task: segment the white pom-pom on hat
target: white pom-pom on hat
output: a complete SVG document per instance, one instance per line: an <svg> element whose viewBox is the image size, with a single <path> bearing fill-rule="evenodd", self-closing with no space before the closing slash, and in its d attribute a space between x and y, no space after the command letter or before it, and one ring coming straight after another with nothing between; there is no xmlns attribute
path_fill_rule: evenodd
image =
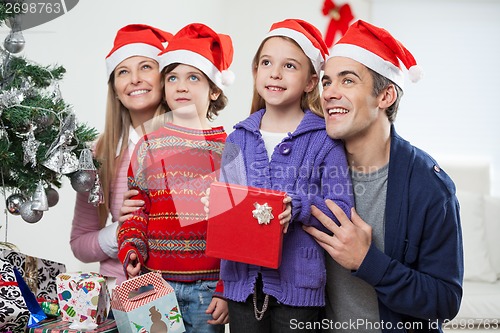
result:
<svg viewBox="0 0 500 333"><path fill-rule="evenodd" d="M224 70L221 72L222 78L222 84L225 86L229 86L233 84L235 80L235 75L233 71L229 70Z"/></svg>
<svg viewBox="0 0 500 333"><path fill-rule="evenodd" d="M411 82L418 82L423 76L424 75L423 70L419 65L415 65L411 67L410 67L408 71L408 75Z"/></svg>

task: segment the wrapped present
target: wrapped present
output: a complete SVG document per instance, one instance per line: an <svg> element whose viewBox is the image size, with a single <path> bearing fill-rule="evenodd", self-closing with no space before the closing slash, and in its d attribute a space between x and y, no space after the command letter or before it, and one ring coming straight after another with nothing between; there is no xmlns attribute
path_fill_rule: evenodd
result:
<svg viewBox="0 0 500 333"><path fill-rule="evenodd" d="M93 323L98 325L105 321L108 315L110 306L110 298L107 286L107 277L97 273L73 272L60 274L56 278L59 307L63 320L74 322L86 322Z"/></svg>
<svg viewBox="0 0 500 333"><path fill-rule="evenodd" d="M0 259L0 332L7 332L22 333L27 326L34 325L47 318L33 294L29 289L18 270L5 260Z"/></svg>
<svg viewBox="0 0 500 333"><path fill-rule="evenodd" d="M180 333L185 331L183 320L173 288L163 279L160 273L156 272L151 272L123 282L113 290L111 304L113 313L120 333L157 332Z"/></svg>
<svg viewBox="0 0 500 333"><path fill-rule="evenodd" d="M43 311L47 316L54 317L58 317L60 314L60 310L59 306L58 301L43 301L39 303Z"/></svg>
<svg viewBox="0 0 500 333"><path fill-rule="evenodd" d="M278 268L280 264L283 238L283 229L278 218L279 214L283 212L284 208L283 200L286 196L285 192L267 189L263 189L219 182L213 182L210 188L210 206L207 231L206 255L218 258L272 268Z"/></svg>
<svg viewBox="0 0 500 333"><path fill-rule="evenodd" d="M0 258L5 259L18 269L30 289L39 300L57 300L56 275L66 272L66 267L64 264L49 260L30 256L16 251L5 249L0 249Z"/></svg>
<svg viewBox="0 0 500 333"><path fill-rule="evenodd" d="M85 331L76 329L71 329L72 322L65 321L61 318L54 319L48 320L26 330L27 333L78 333L89 332ZM110 333L117 333L118 331L115 320L111 319L106 319L94 329L91 332Z"/></svg>
<svg viewBox="0 0 500 333"><path fill-rule="evenodd" d="M0 332L5 332L10 331L16 333L23 333L30 317L30 313L25 302L15 276L14 267L8 262L0 258Z"/></svg>

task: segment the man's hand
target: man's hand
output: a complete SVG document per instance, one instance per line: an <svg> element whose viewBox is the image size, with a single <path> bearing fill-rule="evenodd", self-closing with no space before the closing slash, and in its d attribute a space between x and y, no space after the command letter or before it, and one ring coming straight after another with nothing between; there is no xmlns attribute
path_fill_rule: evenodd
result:
<svg viewBox="0 0 500 333"><path fill-rule="evenodd" d="M325 200L326 205L340 222L340 227L331 219L315 206L311 206L311 213L329 230L333 232L333 237L313 227L307 226L303 226L304 230L313 236L320 246L324 248L334 260L346 269L357 270L363 261L369 249L372 239L372 227L362 220L353 207L351 211L351 221L346 215L340 207L330 200Z"/></svg>

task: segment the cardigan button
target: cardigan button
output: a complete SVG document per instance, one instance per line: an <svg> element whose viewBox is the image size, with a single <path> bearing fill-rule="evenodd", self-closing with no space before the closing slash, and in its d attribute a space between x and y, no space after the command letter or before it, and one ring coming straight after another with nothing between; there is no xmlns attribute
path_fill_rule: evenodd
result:
<svg viewBox="0 0 500 333"><path fill-rule="evenodd" d="M434 170L439 173L441 170L439 166L438 165L434 165Z"/></svg>
<svg viewBox="0 0 500 333"><path fill-rule="evenodd" d="M282 155L286 155L290 154L291 150L291 147L289 143L283 142L285 143L280 143L278 147L279 151Z"/></svg>

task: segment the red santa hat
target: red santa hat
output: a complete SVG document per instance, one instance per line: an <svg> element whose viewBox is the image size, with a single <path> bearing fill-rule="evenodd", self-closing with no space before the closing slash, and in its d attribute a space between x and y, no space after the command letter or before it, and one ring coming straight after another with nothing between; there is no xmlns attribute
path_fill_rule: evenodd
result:
<svg viewBox="0 0 500 333"><path fill-rule="evenodd" d="M359 20L350 26L345 35L333 46L330 57L340 56L350 58L361 63L367 67L396 83L402 90L404 85L404 77L400 62L409 70L409 77L412 82L417 82L423 75L421 68L417 64L412 54L397 40L387 31L363 21Z"/></svg>
<svg viewBox="0 0 500 333"><path fill-rule="evenodd" d="M311 61L317 74L319 75L329 52L321 33L315 26L303 20L297 19L285 19L285 20L275 23L271 26L269 33L266 36L266 38L277 36L282 36L291 38L299 45Z"/></svg>
<svg viewBox="0 0 500 333"><path fill-rule="evenodd" d="M108 78L119 63L128 58L134 56L144 56L158 61L158 53L162 51L164 47L162 43L167 42L172 38L172 34L148 25L140 24L131 24L119 29L114 41L114 45L112 49L106 57L106 65Z"/></svg>
<svg viewBox="0 0 500 333"><path fill-rule="evenodd" d="M192 66L197 68L201 71L216 85L222 90L234 82L234 74L229 68L233 59L233 48L232 41L229 35L219 34L214 31L209 27L200 23L193 23L187 25L177 32L169 42L168 46L159 54L160 60L160 70L173 63L180 63Z"/></svg>

